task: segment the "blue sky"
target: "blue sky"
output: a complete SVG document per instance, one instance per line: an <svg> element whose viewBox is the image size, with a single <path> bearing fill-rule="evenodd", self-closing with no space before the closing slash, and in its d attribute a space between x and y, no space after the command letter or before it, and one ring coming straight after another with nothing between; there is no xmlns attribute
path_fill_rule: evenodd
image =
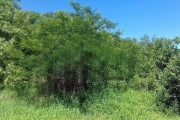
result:
<svg viewBox="0 0 180 120"><path fill-rule="evenodd" d="M173 38L176 36L180 36L180 0L74 0L72 1L78 2L82 5L90 6L93 9L97 9L97 11L101 13L103 17L107 18L112 21L120 24L116 28L123 32L124 33L120 36L124 38L127 37L132 37L139 38L145 34L149 35L151 38L154 34L157 37L162 37ZM61 10L70 11L68 12L73 12L73 10L69 3L70 0L21 0L20 5L20 7L24 10L35 11L40 13L51 12Z"/></svg>

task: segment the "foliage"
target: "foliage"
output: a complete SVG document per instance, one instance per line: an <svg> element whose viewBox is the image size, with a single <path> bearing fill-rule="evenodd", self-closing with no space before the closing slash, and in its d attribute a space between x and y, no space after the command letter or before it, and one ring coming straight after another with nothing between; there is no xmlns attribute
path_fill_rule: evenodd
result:
<svg viewBox="0 0 180 120"><path fill-rule="evenodd" d="M142 59L140 66L141 69L140 70L139 75L140 79L151 79L149 86L152 86L153 83L157 88L154 89L159 89L159 87L161 84L160 74L164 72L168 65L170 60L173 59L174 56L178 56L178 50L177 46L179 43L179 38L169 39L163 38L159 38L153 37L151 41L148 36L145 35L143 39L138 43L141 45L142 55L141 59ZM153 81L152 79L153 77Z"/></svg>
<svg viewBox="0 0 180 120"><path fill-rule="evenodd" d="M61 94L66 96L72 97L74 92L79 95L78 101L90 99L91 95L97 92L101 93L104 90L109 86L117 88L121 92L128 90L129 88L137 90L147 90L162 91L162 101L170 106L179 105L179 87L173 85L179 83L179 50L177 46L180 42L179 38L177 37L173 39L150 37L146 35L140 38L140 41L134 38L120 38L121 33L119 30L112 34L111 29L115 28L117 24L101 16L101 14L87 6L82 6L74 2L69 2L75 11L71 13L62 11L41 14L34 12L24 11L19 8L18 3L12 0L1 0L0 3L0 88L4 87L12 89L17 91L18 95L25 95L35 99L43 95L48 95L49 97L53 94L62 97ZM78 94L80 89L82 91ZM177 97L172 98L174 95Z"/></svg>
<svg viewBox="0 0 180 120"><path fill-rule="evenodd" d="M0 68L1 72L0 77L0 82L2 82L4 78L4 72L6 67L8 63L9 62L5 62L9 60L9 59L6 53L6 52L14 43L18 38L19 40L20 35L22 35L23 34L21 30L22 29L17 28L14 24L15 14L16 14L16 10L18 10L18 5L12 0L6 0L8 1L3 0L1 1L0 2Z"/></svg>
<svg viewBox="0 0 180 120"><path fill-rule="evenodd" d="M101 15L92 11L89 7L82 7L77 4L79 3L71 3L75 10L75 14L61 11L54 13L47 13L43 15L33 12L25 12L21 10L15 9L12 5L13 17L12 16L13 22L9 22L10 26L17 28L18 32L13 33L12 40L7 40L6 36L1 40L2 44L2 50L1 54L3 59L1 60L3 64L1 70L4 73L1 81L4 81L4 85L11 88L22 88L23 92L23 86L31 83L36 81L38 85L39 81L47 81L48 88L52 93L53 88L52 88L55 83L55 78L59 77L62 78L68 78L72 79L77 78L81 79L83 83L90 81L92 82L96 81L98 82L107 81L108 77L109 65L109 59L110 54L107 54L107 51L111 51L111 47L108 43L108 39L112 38L110 33L105 30L112 28L116 25L115 24L101 17ZM81 15L76 13L81 12ZM84 84L84 89L86 87Z"/></svg>
<svg viewBox="0 0 180 120"><path fill-rule="evenodd" d="M124 39L126 40L118 40L114 46L113 52L114 50L113 56L113 68L112 68L115 72L115 77L119 80L124 80L129 81L134 75L139 73L141 60L142 55L140 46L133 41L128 39Z"/></svg>
<svg viewBox="0 0 180 120"><path fill-rule="evenodd" d="M152 69L157 69L159 71L163 71L166 67L169 62L169 61L173 56L177 55L178 51L177 46L179 43L179 39L178 37L173 39L161 38L159 38L153 37L152 40L145 40L149 42L145 42L143 39L139 44L143 46L142 47L144 56L144 60L142 66L144 70L145 68L145 72L152 71ZM144 36L147 38L145 39L150 39L146 37L148 36Z"/></svg>
<svg viewBox="0 0 180 120"><path fill-rule="evenodd" d="M173 59L170 60L170 62L164 72L162 73L160 78L161 78L162 83L164 87L164 88L161 92L162 101L169 107L174 107L174 111L173 112L179 113L180 109L180 102L179 104L180 98L179 88L180 76L179 77L180 73L179 71L180 65L180 56L178 55L179 56L174 56Z"/></svg>

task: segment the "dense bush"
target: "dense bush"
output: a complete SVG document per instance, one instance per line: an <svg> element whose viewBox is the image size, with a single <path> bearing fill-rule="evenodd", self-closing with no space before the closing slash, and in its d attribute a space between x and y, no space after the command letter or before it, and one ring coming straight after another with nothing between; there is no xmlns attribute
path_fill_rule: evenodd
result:
<svg viewBox="0 0 180 120"><path fill-rule="evenodd" d="M4 86L11 88L16 89L20 92L30 89L29 85L33 83L38 85L44 85L39 82L45 83L48 92L53 92L58 79L72 80L80 80L83 84L84 89L87 89L87 83L96 84L102 83L102 84L107 85L107 83L109 72L110 54L112 50L111 44L109 44L109 40L113 38L110 32L106 31L112 28L114 28L115 24L106 19L102 18L100 14L94 12L88 7L82 7L77 3L71 3L71 4L75 10L75 13L69 13L60 11L55 13L47 13L43 15L39 15L38 13L30 12L25 12L18 9L14 9L14 6L9 6L14 12L13 23L8 23L12 26L22 31L22 34L15 31L12 41L8 40L7 36L2 36L1 45L2 52L1 53L3 59L1 60L3 64L1 66L1 81L4 81ZM11 32L7 33L10 37ZM17 22L17 16L19 20Z"/></svg>
<svg viewBox="0 0 180 120"><path fill-rule="evenodd" d="M167 67L161 75L160 78L161 78L161 82L164 87L164 88L161 92L161 97L163 98L161 98L165 105L167 105L167 106L172 108L173 107L174 112L179 113L180 111L180 56L174 56L173 59L170 60L170 62Z"/></svg>
<svg viewBox="0 0 180 120"><path fill-rule="evenodd" d="M113 65L112 69L114 70L114 75L117 79L118 80L124 80L129 81L134 75L139 73L141 60L142 56L141 49L139 45L135 42L131 40L127 39L120 39L115 45L113 49L114 50L114 54L112 54L113 60Z"/></svg>
<svg viewBox="0 0 180 120"><path fill-rule="evenodd" d="M161 91L163 100L166 105L173 106L174 103L180 104L179 93L179 86L173 84L179 84L179 50L177 47L180 41L178 37L171 39L154 37L151 39L146 35L139 41L129 38L124 39L120 37L121 33L118 31L112 34L111 29L115 28L117 24L110 21L102 17L101 14L94 11L87 7L80 6L78 3L70 2L75 11L71 13L63 11L41 14L34 12L30 12L19 9L18 4L12 0L7 0L5 1L0 1L0 9L4 8L0 15L0 87L10 88L16 90L18 94L27 95L31 94L36 95L48 95L65 93L70 92L70 93L85 90L89 91L86 93L93 93L95 89L98 90L109 85L116 87L120 90L123 88L127 88L151 90ZM79 97L83 97L84 91Z"/></svg>

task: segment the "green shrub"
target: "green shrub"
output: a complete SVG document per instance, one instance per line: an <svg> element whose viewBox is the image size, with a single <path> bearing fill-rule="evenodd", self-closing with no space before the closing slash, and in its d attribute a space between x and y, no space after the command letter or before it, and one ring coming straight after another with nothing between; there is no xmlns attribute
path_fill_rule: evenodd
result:
<svg viewBox="0 0 180 120"><path fill-rule="evenodd" d="M160 93L161 93L160 96L161 100L165 105L167 107L171 108L174 112L179 114L180 112L180 57L179 55L174 57L172 57L174 58L170 60L170 62L167 67L164 71L160 76L161 83L164 87Z"/></svg>

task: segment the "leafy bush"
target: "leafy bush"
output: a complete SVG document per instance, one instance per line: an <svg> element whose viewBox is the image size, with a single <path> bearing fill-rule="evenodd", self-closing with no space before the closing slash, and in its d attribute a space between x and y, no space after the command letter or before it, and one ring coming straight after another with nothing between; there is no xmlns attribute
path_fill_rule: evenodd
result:
<svg viewBox="0 0 180 120"><path fill-rule="evenodd" d="M172 108L173 108L174 112L179 113L180 113L180 56L178 55L179 56L174 56L173 59L170 60L170 62L167 67L162 73L160 77L161 82L164 87L160 93L161 93L161 100L167 107Z"/></svg>
<svg viewBox="0 0 180 120"><path fill-rule="evenodd" d="M40 85L44 85L47 87L41 87L44 89L48 89L48 93L57 92L57 90L55 87L59 79L74 80L74 79L82 81L84 89L86 89L87 83L96 84L96 86L102 85L106 86L109 74L109 68L111 52L113 48L109 43L110 39L113 39L112 34L106 30L108 30L115 27L115 24L104 18L98 13L93 12L89 7L82 7L77 3L71 3L71 4L75 10L75 13L69 13L60 11L55 13L47 13L43 15L40 15L33 12L16 11L15 13L14 23L17 28L21 28L23 34L20 35L15 33L13 41L9 42L6 40L8 47L2 53L6 59L2 59L3 65L1 65L5 74L3 80L5 86L10 87L17 89L20 93L26 89L24 88L30 89L29 84L34 83L36 87ZM20 18L18 21L16 17ZM18 24L21 22L23 24ZM26 19L23 21L21 20Z"/></svg>
<svg viewBox="0 0 180 120"><path fill-rule="evenodd" d="M139 73L141 61L142 59L141 49L139 45L135 42L129 39L120 39L114 43L117 43L114 45L113 52L111 55L112 59L111 70L112 68L112 77L114 77L118 80L124 80L129 81L134 75Z"/></svg>

